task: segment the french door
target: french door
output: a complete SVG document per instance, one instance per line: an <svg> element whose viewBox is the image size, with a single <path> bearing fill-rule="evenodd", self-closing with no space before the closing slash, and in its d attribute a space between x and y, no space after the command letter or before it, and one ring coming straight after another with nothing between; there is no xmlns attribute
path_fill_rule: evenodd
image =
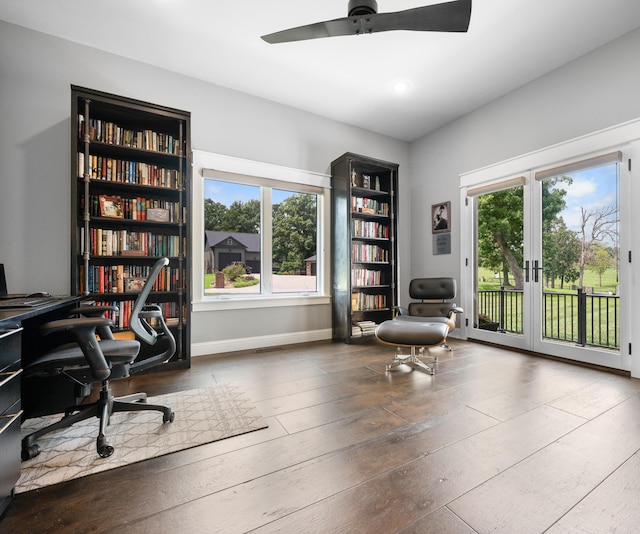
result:
<svg viewBox="0 0 640 534"><path fill-rule="evenodd" d="M470 230L467 242L467 286L472 300L467 299L468 337L589 363L622 369L629 366L622 355L626 276L621 266L621 245L624 238L620 222L624 214L624 194L628 177L622 164L626 159L621 149L545 167L540 167L465 189L467 212L465 223Z"/></svg>

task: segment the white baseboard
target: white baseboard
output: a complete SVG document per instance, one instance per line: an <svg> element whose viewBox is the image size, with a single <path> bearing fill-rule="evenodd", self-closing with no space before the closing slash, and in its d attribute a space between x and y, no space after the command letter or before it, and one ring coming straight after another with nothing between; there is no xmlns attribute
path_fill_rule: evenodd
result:
<svg viewBox="0 0 640 534"><path fill-rule="evenodd" d="M192 343L191 348L191 356L193 357L237 351L248 350L253 350L283 345L332 339L332 329L321 330L287 333L264 336L249 337L214 341L199 343Z"/></svg>

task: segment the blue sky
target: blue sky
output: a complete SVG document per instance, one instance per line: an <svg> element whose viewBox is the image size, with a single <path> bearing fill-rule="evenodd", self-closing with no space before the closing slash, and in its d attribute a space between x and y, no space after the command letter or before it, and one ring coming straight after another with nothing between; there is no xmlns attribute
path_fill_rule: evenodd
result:
<svg viewBox="0 0 640 534"><path fill-rule="evenodd" d="M260 189L258 186L238 184L209 179L205 179L204 184L204 195L205 197L228 206L233 202L238 200L244 203L250 200L260 200ZM272 191L272 201L275 205L295 193L274 189Z"/></svg>
<svg viewBox="0 0 640 534"><path fill-rule="evenodd" d="M567 191L565 198L567 206L560 214L569 228L575 231L580 230L581 207L589 210L611 206L617 206L619 201L618 196L617 164L612 164L604 166L568 174L573 180L573 184L560 183L559 186Z"/></svg>

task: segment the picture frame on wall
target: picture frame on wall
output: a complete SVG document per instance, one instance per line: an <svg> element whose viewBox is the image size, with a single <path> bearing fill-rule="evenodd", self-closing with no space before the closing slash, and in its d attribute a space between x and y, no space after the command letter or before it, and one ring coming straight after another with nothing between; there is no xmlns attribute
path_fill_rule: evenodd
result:
<svg viewBox="0 0 640 534"><path fill-rule="evenodd" d="M451 232L451 205L450 201L433 204L432 207L432 234Z"/></svg>

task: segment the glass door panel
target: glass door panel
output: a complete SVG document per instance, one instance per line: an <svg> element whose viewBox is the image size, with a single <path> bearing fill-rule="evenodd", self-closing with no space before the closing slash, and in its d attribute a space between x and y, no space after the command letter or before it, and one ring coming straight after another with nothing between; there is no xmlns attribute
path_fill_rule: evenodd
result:
<svg viewBox="0 0 640 534"><path fill-rule="evenodd" d="M475 212L475 223L474 242L475 247L474 306L472 314L472 336L476 338L525 349L529 342L528 319L528 294L526 284L529 275L524 261L526 240L524 220L527 215L524 178L506 181L473 196Z"/></svg>
<svg viewBox="0 0 640 534"><path fill-rule="evenodd" d="M620 354L620 176L617 152L612 156L615 161L592 164L588 161L536 174L535 188L537 197L536 248L541 252L535 255L532 266L532 282L535 288L534 315L540 321L535 321L534 350L569 358L614 367L619 366Z"/></svg>

